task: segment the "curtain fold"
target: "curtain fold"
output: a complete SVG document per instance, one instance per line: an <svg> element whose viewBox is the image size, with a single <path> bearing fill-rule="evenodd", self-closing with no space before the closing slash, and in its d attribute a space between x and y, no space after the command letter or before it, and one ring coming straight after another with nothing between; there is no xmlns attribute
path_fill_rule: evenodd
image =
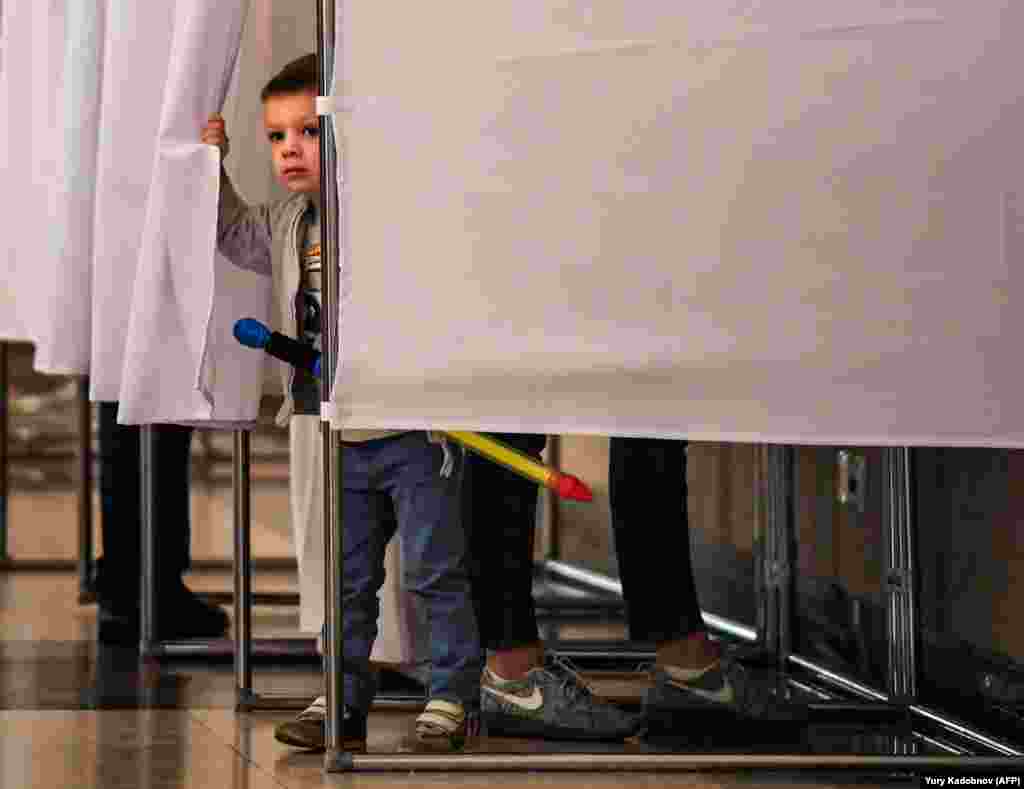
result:
<svg viewBox="0 0 1024 789"><path fill-rule="evenodd" d="M215 249L220 164L219 151L198 141L199 132L209 114L223 108L238 55L247 5L245 1L178 0L173 23L173 35L139 255L138 273L133 291L120 393L119 420L127 424L167 421L251 422L257 416L264 359L238 346L232 335L233 322L242 317L268 318L271 280L236 270Z"/></svg>

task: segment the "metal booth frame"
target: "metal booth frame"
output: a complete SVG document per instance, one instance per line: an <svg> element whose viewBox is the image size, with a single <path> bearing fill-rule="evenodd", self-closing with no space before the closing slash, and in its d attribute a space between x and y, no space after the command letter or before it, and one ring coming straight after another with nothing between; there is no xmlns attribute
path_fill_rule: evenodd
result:
<svg viewBox="0 0 1024 789"><path fill-rule="evenodd" d="M828 671L792 653L792 511L794 455L792 448L768 447L768 510L766 570L770 570L763 596L762 641L778 655L780 668L794 663L849 692L859 686L876 704L893 705L936 722L1000 754L989 762L1002 767L1019 766L1013 759L1023 755L1013 747L915 704L916 698L916 648L910 450L904 447L887 451L888 471L887 561L890 670L888 694L881 693ZM342 749L343 685L340 592L336 585L341 573L343 507L340 485L342 466L340 434L324 421L324 503L326 556L327 682L327 745L324 768L330 773L358 769L406 770L547 769L695 769L700 763L740 769L786 765L817 766L834 763L837 757L781 755L756 757L745 754L706 756L616 756L527 754L503 755L464 754L447 756L353 755ZM322 262L326 271L323 314L334 316L339 295L339 210L336 188L337 160L333 128L328 117L321 115ZM317 0L317 17L321 96L330 97L335 66L335 0ZM896 743L893 756L837 758L845 766L876 766L893 769L954 764L962 767L975 760L965 756L921 757L909 752L917 749ZM323 347L322 402L329 402L337 357L336 321L327 318Z"/></svg>

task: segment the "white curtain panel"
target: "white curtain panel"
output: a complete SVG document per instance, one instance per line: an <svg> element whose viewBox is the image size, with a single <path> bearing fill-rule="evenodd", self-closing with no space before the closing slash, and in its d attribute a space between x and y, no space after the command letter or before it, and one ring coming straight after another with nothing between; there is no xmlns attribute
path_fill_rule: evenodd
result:
<svg viewBox="0 0 1024 789"><path fill-rule="evenodd" d="M0 341L23 341L31 339L30 332L23 315L19 298L21 289L16 285L22 276L14 246L13 231L14 226L12 200L14 185L16 160L11 156L15 149L8 146L11 136L11 127L17 116L12 118L10 93L13 88L9 82L10 73L8 65L13 56L12 51L14 45L9 38L9 31L15 26L16 10L10 0L0 1L0 159L2 159L5 177L0 183L0 197L4 206L8 206L0 225L4 233L4 242L0 247L0 268L4 281L0 289Z"/></svg>
<svg viewBox="0 0 1024 789"><path fill-rule="evenodd" d="M132 297L120 397L119 420L127 424L169 421L252 422L258 413L264 358L239 346L231 335L235 319L248 316L268 320L270 279L238 271L216 251L216 228L220 159L217 149L199 142L199 132L208 115L223 108L236 63L248 3L243 0L178 0L173 22L174 30L139 255L138 272Z"/></svg>
<svg viewBox="0 0 1024 789"><path fill-rule="evenodd" d="M341 0L335 2L335 46L333 70L331 77L331 94L342 102L342 112L332 116L336 156L336 187L338 198L338 242L339 246L337 303L330 306L332 320L341 328L344 318L338 318L349 314L349 306L352 296L352 269L347 260L351 194L347 182L348 162L347 119L354 106L351 102L351 94L345 81L346 67L346 4ZM340 361L347 353L347 335L340 332L337 336L337 349L336 370L332 385L332 402L321 403L321 414L324 421L332 422L335 412L335 391L344 377L344 369ZM326 233L328 229L324 226L321 232Z"/></svg>
<svg viewBox="0 0 1024 789"><path fill-rule="evenodd" d="M106 0L106 34L103 69L104 86L101 103L95 207L92 310L91 398L96 401L117 401L120 394L126 339L147 204L174 25L175 1L145 4L132 0Z"/></svg>
<svg viewBox="0 0 1024 789"><path fill-rule="evenodd" d="M5 242L0 246L0 268L4 281L0 289L0 341L23 341L31 339L19 302L20 289L16 285L21 275L12 240L13 218L10 207L0 225L4 231ZM9 74L7 66L11 59L12 44L8 39L8 32L14 23L15 13L11 0L0 0L0 112L0 159L3 163L5 177L0 184L0 197L4 206L11 206L15 162L12 158L13 149L8 147L13 119L9 109L12 105L9 98L11 87L8 81Z"/></svg>
<svg viewBox="0 0 1024 789"><path fill-rule="evenodd" d="M105 11L103 2L86 2L67 2L61 18L51 13L46 21L54 35L54 47L48 56L63 61L63 77L56 92L56 119L47 136L53 146L54 175L48 200L44 235L36 240L46 255L35 259L37 281L42 297L42 320L38 328L34 366L41 373L88 375L91 355L91 298L94 216Z"/></svg>
<svg viewBox="0 0 1024 789"><path fill-rule="evenodd" d="M156 158L175 33L179 23L211 24L211 36L224 36L226 23L237 37L239 3L214 11L221 16L202 16L203 6L180 7L175 1L144 6L134 0L107 0L108 7L96 205L91 392L92 399L114 401L121 396L126 346ZM134 419L205 421L220 417L227 421L252 414L261 388L253 381L254 368L270 365L255 352L237 347L229 333L236 311L251 310L253 318L262 315L267 283L220 260L215 266L212 250L195 252L201 257L155 261L152 244L160 242L159 214L153 213L146 281L139 286L140 305L135 325L133 369L142 371L138 387L130 383L126 413ZM199 127L215 106L217 97L230 79L223 108L233 151L225 164L240 193L255 203L282 196L272 177L258 93L273 72L315 43L315 15L295 13L293 5L282 0L251 0L246 8L237 68L228 76L225 50L188 49L203 34L185 27L175 55L181 80L214 80L176 88L179 93L203 94L198 104L166 111L189 114L175 127L195 158L213 157L200 151ZM209 231L216 214L209 200L205 208L186 205L171 209L180 229L190 214L199 224L185 229L185 239ZM198 301L178 304L172 278L196 280L188 295ZM173 132L163 148L164 165L173 167ZM276 371L265 376L264 388L281 388ZM208 176L194 171L196 189L209 188ZM192 327L174 323L196 317L202 320ZM191 255L187 242L176 247L178 255ZM182 345L183 335L192 336L193 345ZM216 287L203 293L211 278ZM182 158L181 168L188 168L189 157ZM206 359L206 376L198 372ZM222 297L228 306L216 307Z"/></svg>
<svg viewBox="0 0 1024 789"><path fill-rule="evenodd" d="M0 135L5 167L2 185L5 277L0 310L0 337L34 342L36 371L53 374L86 374L90 363L90 305L93 219L104 12L102 4L48 0L30 3L7 3L3 11L3 64L0 76Z"/></svg>
<svg viewBox="0 0 1024 789"><path fill-rule="evenodd" d="M69 328L59 320L59 306L52 303L56 263L52 219L58 186L63 180L61 117L65 47L65 0L44 0L28 3L6 1L3 8L3 66L0 75L0 143L4 143L4 176L0 181L0 203L2 207L3 260L5 271L0 338L35 342L49 363L50 352Z"/></svg>
<svg viewBox="0 0 1024 789"><path fill-rule="evenodd" d="M342 94L356 109L342 118L348 203L343 242L352 291L340 320L343 356L329 416L336 427L431 427L659 436L814 444L1024 446L1024 384L1018 350L1024 331L1024 181L1024 79L1024 5L1015 0L864 2L776 0L690 4L656 0L450 2L443 8L402 2L342 0Z"/></svg>

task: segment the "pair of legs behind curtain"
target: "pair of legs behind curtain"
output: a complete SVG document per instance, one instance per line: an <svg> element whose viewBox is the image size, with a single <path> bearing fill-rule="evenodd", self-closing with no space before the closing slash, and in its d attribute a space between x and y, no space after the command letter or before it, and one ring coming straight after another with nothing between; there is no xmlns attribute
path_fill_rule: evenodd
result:
<svg viewBox="0 0 1024 789"><path fill-rule="evenodd" d="M141 431L140 427L117 424L117 402L100 402L99 407L99 475L101 502L102 555L97 562L94 580L100 609L98 635L100 642L136 646L140 636L141 566ZM190 452L192 429L174 425L154 425L152 429L155 455L160 471L153 481L157 505L160 509L158 565L155 569L157 606L158 639L167 640L195 637L218 637L226 632L229 622L222 609L205 604L184 586L182 576L190 565Z"/></svg>
<svg viewBox="0 0 1024 789"><path fill-rule="evenodd" d="M588 693L571 691L576 679L561 668L547 669L537 665L545 656L538 639L530 588L536 491L503 469L483 461L474 463L466 492L478 614L484 646L490 650L482 684L483 718L489 731L570 739L618 739L642 727L649 733L693 731L695 722L722 737L738 730L731 725L741 719L760 723L804 725L807 708L776 696L773 681L742 661L726 655L707 635L698 602L691 557L686 480L686 443L678 440L615 438L610 439L609 486L612 528L630 639L655 644L655 661L641 719L631 719L612 705L596 703ZM522 450L537 454L543 445L539 437L508 435L498 437ZM546 698L542 715L525 708L509 694L538 696Z"/></svg>
<svg viewBox="0 0 1024 789"><path fill-rule="evenodd" d="M686 442L673 440L612 438L610 442L609 485L614 540L631 639L643 641L670 641L703 630L692 567L687 513ZM471 455L467 458L464 518L470 529L470 555L474 578L474 595L483 646L492 650L530 645L539 640L532 590L537 486L490 461ZM495 437L538 458L545 443L545 436L496 433Z"/></svg>
<svg viewBox="0 0 1024 789"><path fill-rule="evenodd" d="M469 530L476 612L488 658L482 682L482 717L489 732L499 735L591 740L620 740L639 731L644 719L593 697L568 663L547 656L540 640L532 592L535 531L538 487L488 460L470 456L464 492L465 521ZM703 632L689 558L689 538L686 515L685 444L674 441L647 441L633 444L612 438L611 489L615 547L619 559L631 635L635 639L665 641ZM546 437L533 435L501 434L494 437L539 459Z"/></svg>
<svg viewBox="0 0 1024 789"><path fill-rule="evenodd" d="M609 473L613 531L631 639L656 643L655 683L645 696L645 715L636 717L591 696L567 664L546 658L539 636L532 592L534 541L538 487L498 465L469 453L466 457L462 494L463 521L468 540L474 611L487 661L482 680L482 719L489 733L567 739L622 739L645 726L692 727L694 712L732 720L736 714L800 720L802 713L781 708L754 691L742 666L721 660L718 646L709 641L700 612L692 568L687 511L686 444L672 439L611 439ZM295 720L279 727L278 740L302 747L323 747L323 698ZM501 434L494 436L538 458L545 444L544 436Z"/></svg>

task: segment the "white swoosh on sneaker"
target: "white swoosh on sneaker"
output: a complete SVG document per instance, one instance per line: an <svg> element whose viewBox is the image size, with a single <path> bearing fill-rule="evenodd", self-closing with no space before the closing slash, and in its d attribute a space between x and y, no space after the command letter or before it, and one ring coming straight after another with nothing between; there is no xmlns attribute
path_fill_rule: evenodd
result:
<svg viewBox="0 0 1024 789"><path fill-rule="evenodd" d="M482 689L490 693L497 698L501 700L519 707L531 712L540 709L544 702L543 698L543 694L539 687L534 687L530 696L521 696L505 693L497 689L484 685Z"/></svg>
<svg viewBox="0 0 1024 789"><path fill-rule="evenodd" d="M723 677L723 683L722 687L714 691L710 691L699 688L687 683L675 680L670 677L669 684L711 701L722 704L731 704L735 701L735 696L733 688L727 677Z"/></svg>

